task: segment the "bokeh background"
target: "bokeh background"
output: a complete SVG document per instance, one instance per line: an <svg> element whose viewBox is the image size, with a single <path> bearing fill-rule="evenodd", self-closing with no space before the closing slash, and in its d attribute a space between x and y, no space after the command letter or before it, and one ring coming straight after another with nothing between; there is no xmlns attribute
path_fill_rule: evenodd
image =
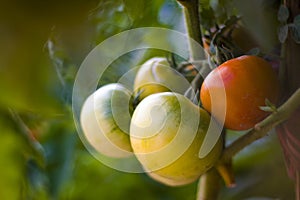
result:
<svg viewBox="0 0 300 200"><path fill-rule="evenodd" d="M127 199L138 199L155 200L159 199L180 200L184 199L191 200L196 198L197 183L175 188L168 187L154 181L144 174L131 174L120 172L105 166L90 155L78 137L72 116L71 101L73 83L78 69L81 63L90 51L108 37L132 28L150 26L171 28L185 33L182 9L175 0L155 0L151 1L141 0L91 0L61 1L13 0L11 1L1 1L0 8L0 145L0 199L6 200L23 199L108 199L112 200ZM237 187L232 189L223 188L220 199L279 199L288 200L294 198L292 181L288 179L282 153L275 134L270 132L270 135L245 149L234 159ZM210 26L215 19L220 23L232 14L243 13L252 33L268 48L276 39L273 11L277 1L267 0L243 1L243 2L224 0L201 0L201 10L204 26ZM165 52L154 50L140 51L124 55L112 64L99 85L117 81L122 74L131 68L133 63L140 63L153 56L165 56ZM229 142L244 133L236 132L229 132ZM157 38L151 38L148 43L155 42ZM263 16L263 21L257 18Z"/></svg>

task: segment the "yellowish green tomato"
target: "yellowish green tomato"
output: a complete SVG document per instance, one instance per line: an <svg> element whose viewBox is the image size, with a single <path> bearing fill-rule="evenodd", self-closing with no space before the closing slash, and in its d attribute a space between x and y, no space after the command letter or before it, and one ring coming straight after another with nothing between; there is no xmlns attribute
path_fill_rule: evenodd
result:
<svg viewBox="0 0 300 200"><path fill-rule="evenodd" d="M176 93L165 92L152 95L146 98L138 105L133 114L130 127L130 138L132 147L135 154L149 176L158 181L166 185L175 186L184 185L192 182L196 180L203 174L213 166L218 159L223 149L223 144L221 136L217 141L210 152L203 158L199 158L199 152L210 125L218 126L217 122L211 120L210 115L203 109L195 105L184 96Z"/></svg>
<svg viewBox="0 0 300 200"><path fill-rule="evenodd" d="M120 84L109 84L100 88L87 98L82 108L80 119L83 132L85 137L91 146L104 155L112 157L125 157L131 155L132 149L130 144L129 133L130 120L131 118L129 110L130 110L130 100L131 96L129 91L125 87Z"/></svg>
<svg viewBox="0 0 300 200"><path fill-rule="evenodd" d="M171 68L166 58L158 57L154 57L143 64L138 71L134 83L134 89L136 96L137 94L140 101L147 96L155 93L164 92L170 91L175 92L182 94L188 89L189 85L188 80L185 79L184 76L179 73L175 69Z"/></svg>

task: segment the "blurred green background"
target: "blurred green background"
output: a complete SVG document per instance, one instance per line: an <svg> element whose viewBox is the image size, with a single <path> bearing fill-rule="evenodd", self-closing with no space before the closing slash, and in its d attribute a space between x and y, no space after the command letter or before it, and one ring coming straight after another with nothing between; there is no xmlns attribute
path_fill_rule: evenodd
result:
<svg viewBox="0 0 300 200"><path fill-rule="evenodd" d="M182 10L175 0L157 0L149 1L119 0L111 1L107 0L47 1L30 0L26 1L14 0L0 3L0 92L0 199L92 199L108 199L112 200L127 199L179 199L186 199L191 200L196 198L197 183L182 187L171 188L160 184L152 180L144 174L129 174L106 167L90 155L81 142L77 134L73 120L71 106L72 86L78 69L85 56L98 44L110 36L132 28L148 26L165 27L185 32ZM275 134L270 135L241 152L235 160L237 187L232 189L223 189L220 199L293 199L293 184L287 177L282 154ZM101 84L117 81L120 76L130 68L132 63L140 63L152 56L165 55L164 52L152 50L128 54L115 61L107 71ZM230 0L207 0L201 2L201 9L204 21L207 26L215 19L222 20L237 11ZM270 5L273 1L256 1L245 2L245 7L238 7L242 12L251 2L258 12L266 12L258 5ZM242 133L228 133L233 138L237 137ZM262 24L255 28L259 32ZM248 16L250 24L254 19ZM154 43L157 38L152 38Z"/></svg>

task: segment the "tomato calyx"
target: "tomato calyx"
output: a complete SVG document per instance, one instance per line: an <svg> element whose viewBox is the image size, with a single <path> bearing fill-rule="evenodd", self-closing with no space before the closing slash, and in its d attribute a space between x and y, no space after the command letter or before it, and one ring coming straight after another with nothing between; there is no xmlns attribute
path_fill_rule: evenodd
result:
<svg viewBox="0 0 300 200"><path fill-rule="evenodd" d="M265 101L265 106L260 106L259 108L264 111L267 112L271 112L275 113L278 112L277 109L276 105L272 103L269 99L266 98Z"/></svg>

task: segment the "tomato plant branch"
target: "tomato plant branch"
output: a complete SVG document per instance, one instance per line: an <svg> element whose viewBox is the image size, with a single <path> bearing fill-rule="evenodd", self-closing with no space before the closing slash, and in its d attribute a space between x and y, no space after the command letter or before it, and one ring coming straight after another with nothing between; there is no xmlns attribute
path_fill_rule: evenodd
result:
<svg viewBox="0 0 300 200"><path fill-rule="evenodd" d="M197 200L214 200L218 199L219 192L221 188L221 179L216 169L214 168L213 168L207 172L203 175L201 177L198 184Z"/></svg>
<svg viewBox="0 0 300 200"><path fill-rule="evenodd" d="M202 46L203 46L202 39L202 35L200 27L200 23L199 6L199 0L177 0L184 8L184 13L186 29L187 29L188 36ZM199 53L194 46L194 44L190 39L189 41L190 57L191 61L193 61L199 59Z"/></svg>
<svg viewBox="0 0 300 200"><path fill-rule="evenodd" d="M300 105L300 89L298 89L287 101L278 108L276 112L274 112L262 121L259 123L255 125L254 129L239 138L226 148L225 149L221 158L219 162L223 162L230 159L231 158L240 151L247 146L257 140L267 135L270 130L279 124L288 119L288 118Z"/></svg>

